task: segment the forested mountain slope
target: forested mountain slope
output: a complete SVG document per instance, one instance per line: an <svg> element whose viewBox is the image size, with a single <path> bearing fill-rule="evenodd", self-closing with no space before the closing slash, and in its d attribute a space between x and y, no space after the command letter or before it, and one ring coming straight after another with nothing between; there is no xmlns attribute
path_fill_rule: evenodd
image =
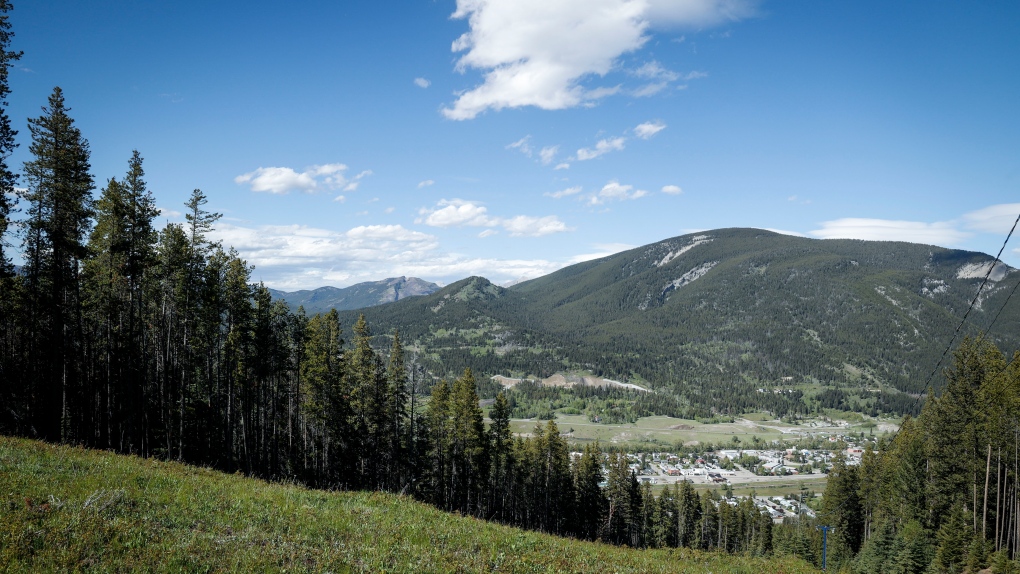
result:
<svg viewBox="0 0 1020 574"><path fill-rule="evenodd" d="M408 278L407 277L390 278L378 281L360 283L345 288L329 287L322 287L312 290L303 290L292 292L287 292L269 289L270 294L274 300L283 300L293 311L302 305L308 314L326 312L330 309L345 310L362 308L396 301L408 297L427 295L438 290L440 286L414 277Z"/></svg>
<svg viewBox="0 0 1020 574"><path fill-rule="evenodd" d="M967 309L994 258L985 254L898 242L805 239L756 229L722 229L681 236L567 268L504 290L481 278L470 278L425 297L349 313L345 325L363 311L377 334L386 334L399 327L408 342L416 344L424 363L441 375L469 365L483 374L549 375L558 370L577 369L623 380L636 379L695 403L720 400L733 407L767 406L774 398L748 396L759 388L815 383L855 393L844 406L898 411L896 404L914 400L903 393L918 393ZM989 337L1002 349L1015 349L1020 343L1020 305L1002 306L1020 276L1015 269L998 264L961 334L975 334L986 329L1002 308Z"/></svg>

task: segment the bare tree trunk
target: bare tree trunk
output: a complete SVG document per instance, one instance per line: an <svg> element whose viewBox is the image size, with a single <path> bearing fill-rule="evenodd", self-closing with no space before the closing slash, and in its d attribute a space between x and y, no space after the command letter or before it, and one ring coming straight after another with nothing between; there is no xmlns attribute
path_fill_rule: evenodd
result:
<svg viewBox="0 0 1020 574"><path fill-rule="evenodd" d="M991 446L989 442L986 464L986 471L984 491L983 515L982 520L982 539L986 539L987 525L988 495L990 472Z"/></svg>
<svg viewBox="0 0 1020 574"><path fill-rule="evenodd" d="M1006 502L1004 498L1000 495L1002 487L1001 473L1002 469L1001 456L1001 447L998 452L997 471L997 480L995 520L995 533L996 551L999 547L999 534L1001 519L1000 502L1000 498L1003 498L1002 503Z"/></svg>

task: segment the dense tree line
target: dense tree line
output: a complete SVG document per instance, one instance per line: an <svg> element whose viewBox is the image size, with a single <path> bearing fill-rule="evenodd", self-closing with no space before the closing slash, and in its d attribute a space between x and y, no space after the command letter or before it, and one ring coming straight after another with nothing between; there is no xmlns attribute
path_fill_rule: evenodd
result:
<svg viewBox="0 0 1020 574"><path fill-rule="evenodd" d="M546 532L639 547L682 547L720 550L761 555L772 552L772 519L749 500L724 499L714 492L697 493L690 482L682 481L655 497L647 484L641 485L624 452L604 454L597 443L586 445L581 453L572 453L554 421L536 425L527 437L514 436L509 429L511 406L504 393L497 396L490 414L491 424L485 429L470 369L450 386L444 381L434 388L425 415L427 453L424 468L428 469L419 492L425 499L442 508Z"/></svg>
<svg viewBox="0 0 1020 574"><path fill-rule="evenodd" d="M989 566L999 573L1013 570L1020 551L1020 355L1018 351L1010 361L993 343L984 338L967 339L956 349L952 366L945 371L949 382L941 396L930 395L918 419L908 417L892 440L880 440L878 450L867 449L857 467L838 459L830 474L817 522L802 528L796 524L783 526L777 534L777 548L794 551L821 564L821 535L811 527L823 524L835 527L828 540L830 568L844 567L864 573L976 572Z"/></svg>

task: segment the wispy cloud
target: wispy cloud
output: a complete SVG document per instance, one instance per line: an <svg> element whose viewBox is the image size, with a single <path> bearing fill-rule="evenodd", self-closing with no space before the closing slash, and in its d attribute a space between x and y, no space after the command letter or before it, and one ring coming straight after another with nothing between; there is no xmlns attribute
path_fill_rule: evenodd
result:
<svg viewBox="0 0 1020 574"><path fill-rule="evenodd" d="M586 104L620 91L618 86L587 86L585 80L602 77L612 70L620 56L640 49L649 39L651 29L690 26L704 27L748 17L754 12L754 2L745 0L646 0L559 0L555 2L544 0L459 0L452 18L468 20L469 30L452 43L452 51L462 53L456 64L457 71L480 70L485 78L481 84L460 94L452 105L441 111L447 118L457 120L471 119L486 111L531 106L549 110L564 109ZM673 74L654 61L645 73Z"/></svg>
<svg viewBox="0 0 1020 574"><path fill-rule="evenodd" d="M613 151L619 151L625 149L626 138L622 137L611 138L603 139L597 142L594 148L582 148L577 150L575 158L579 161L584 161L594 159Z"/></svg>
<svg viewBox="0 0 1020 574"><path fill-rule="evenodd" d="M548 192L543 195L554 198L558 199L569 196L579 194L582 190L582 186L574 186L565 189L554 192Z"/></svg>
<svg viewBox="0 0 1020 574"><path fill-rule="evenodd" d="M667 81L674 81L680 78L680 75L663 67L659 62L653 60L646 63L637 69L633 70L632 74L640 78Z"/></svg>
<svg viewBox="0 0 1020 574"><path fill-rule="evenodd" d="M634 134L639 138L644 139L648 139L665 129L667 127L664 122L657 120L655 121L645 122L639 125L634 128Z"/></svg>
<svg viewBox="0 0 1020 574"><path fill-rule="evenodd" d="M861 218L843 218L835 220L823 222L821 228L808 232L812 236L825 239L843 238L884 241L899 241L946 246L955 246L971 235L957 229L953 222L936 222L932 223L909 221Z"/></svg>
<svg viewBox="0 0 1020 574"><path fill-rule="evenodd" d="M662 193L673 195L679 195L683 193L683 191L681 187L674 185L666 185L661 188Z"/></svg>
<svg viewBox="0 0 1020 574"><path fill-rule="evenodd" d="M432 83L427 79L422 77L418 77L414 79L414 84L419 87L424 89L429 87Z"/></svg>
<svg viewBox="0 0 1020 574"><path fill-rule="evenodd" d="M417 186L420 189L426 187L431 186L435 184L435 181L431 179L420 181Z"/></svg>
<svg viewBox="0 0 1020 574"><path fill-rule="evenodd" d="M559 146L546 146L541 149L539 153L540 159L542 164L545 165L552 163L558 151Z"/></svg>
<svg viewBox="0 0 1020 574"><path fill-rule="evenodd" d="M963 216L964 223L968 228L980 231L1005 235L1009 232L1020 213L1020 203L994 205L968 213Z"/></svg>
<svg viewBox="0 0 1020 574"><path fill-rule="evenodd" d="M528 135L504 147L509 150L516 150L528 157L531 157L533 151L530 142L531 135Z"/></svg>

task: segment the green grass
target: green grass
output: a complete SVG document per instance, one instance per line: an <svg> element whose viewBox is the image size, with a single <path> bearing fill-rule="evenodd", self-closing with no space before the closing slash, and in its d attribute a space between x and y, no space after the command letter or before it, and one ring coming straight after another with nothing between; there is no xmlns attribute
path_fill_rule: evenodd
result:
<svg viewBox="0 0 1020 574"><path fill-rule="evenodd" d="M553 537L448 514L404 497L375 493L338 493L311 490L293 485L278 484L187 466L0 436L0 572L247 572L452 571L533 572L706 572L791 573L815 571L801 560L786 557L765 559L678 550L642 551Z"/></svg>
<svg viewBox="0 0 1020 574"><path fill-rule="evenodd" d="M565 433L573 429L570 440L577 442L599 441L603 444L623 447L660 448L668 451L678 443L689 443L696 441L701 444L714 443L731 444L733 437L739 437L741 448L752 448L755 435L765 443L778 439L796 439L771 428L737 423L706 424L693 420L680 419L663 416L643 417L632 423L590 423L585 415L566 415L558 413L555 420L561 432ZM524 421L516 420L511 423L512 431L520 433L531 433L536 423L532 420ZM767 423L771 426L791 426L777 423Z"/></svg>

